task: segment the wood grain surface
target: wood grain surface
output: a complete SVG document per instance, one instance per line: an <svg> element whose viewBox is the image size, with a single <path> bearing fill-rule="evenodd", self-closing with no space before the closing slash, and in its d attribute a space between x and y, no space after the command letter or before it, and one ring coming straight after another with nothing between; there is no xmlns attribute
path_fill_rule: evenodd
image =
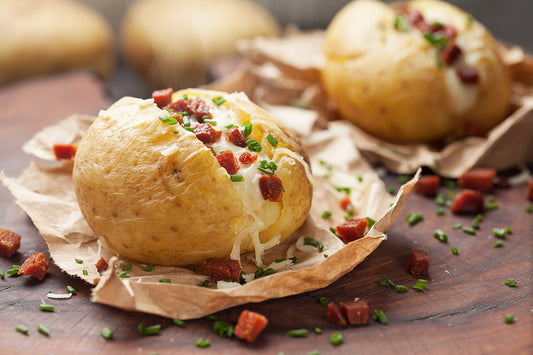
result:
<svg viewBox="0 0 533 355"><path fill-rule="evenodd" d="M491 192L500 209L486 212L475 236L451 227L458 222L469 227L475 216L454 216L446 208L444 215L437 215L438 206L430 199L414 194L409 197L408 207L388 231L388 239L372 254L354 270L325 289L290 297L236 307L215 314L219 320L235 323L241 311L247 309L264 314L269 320L268 326L255 343L248 344L236 339L224 339L212 332L213 321L204 319L187 321L185 329L173 325L172 320L148 314L127 312L91 302L90 295L92 287L79 279L69 276L53 264L43 282L27 277L6 277L0 280L0 354L191 354L279 354L307 354L315 350L323 354L533 354L533 304L532 300L533 214L526 212L526 186L498 189ZM110 103L103 91L103 86L88 73L77 72L23 82L0 90L0 169L9 176L18 176L31 160L22 150L22 145L43 127L56 123L73 113L95 114ZM18 207L5 187L0 186L0 226L19 233L22 237L21 249L11 258L0 257L0 270L7 271L12 264L19 265L32 253L40 251L48 255L46 244L24 212ZM342 301L358 297L367 301L371 309L382 309L390 321L387 326L371 320L368 325L338 328L326 321L326 307L318 302L321 296L333 301ZM411 249L423 249L430 254L430 273L420 278L428 279L427 290L420 292L411 289L400 294L390 287L381 286L376 282L387 279L410 288L418 278L408 273L405 265ZM494 248L493 228L512 227L512 233L503 242L503 247ZM67 285L73 286L78 293L69 300L52 300L45 297L49 291L64 293ZM161 324L160 335L146 336L138 334L137 327L142 320L146 326ZM404 215L414 212L423 212L424 220L414 226L408 226ZM307 328L310 334L304 338L292 338L286 335L287 330ZM336 347L330 343L330 334L341 330L345 341ZM448 243L442 243L433 237L433 230L441 228L448 236ZM108 326L115 334L111 341L100 336L100 329ZM55 313L40 311L38 305L43 302L54 305ZM198 348L194 345L199 338L209 339L212 344L207 348ZM389 174L386 178L388 185L398 188L396 176ZM38 333L37 326L43 324L51 331L48 336ZM14 330L20 324L30 328L29 334L25 335ZM508 279L517 280L518 287L509 287L503 284ZM515 316L515 322L506 325L504 318L510 314ZM452 255L451 247L457 247L459 255ZM314 327L320 327L322 334L315 334ZM447 195L448 189L443 187L441 191Z"/></svg>

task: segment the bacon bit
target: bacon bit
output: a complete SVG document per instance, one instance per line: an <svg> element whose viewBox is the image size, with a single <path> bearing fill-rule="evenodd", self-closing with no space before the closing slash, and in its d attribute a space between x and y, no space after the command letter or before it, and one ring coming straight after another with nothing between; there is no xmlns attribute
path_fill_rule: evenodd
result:
<svg viewBox="0 0 533 355"><path fill-rule="evenodd" d="M154 100L154 101L159 108L162 108L168 105L172 102L172 98L173 90L172 88L169 88L165 89L157 90L153 91L151 96Z"/></svg>
<svg viewBox="0 0 533 355"><path fill-rule="evenodd" d="M327 308L327 318L328 322L332 323L338 326L343 326L347 325L347 321L339 306L335 303L333 302L329 302Z"/></svg>
<svg viewBox="0 0 533 355"><path fill-rule="evenodd" d="M241 270L239 262L236 260L231 259L215 258L211 258L204 260L202 265L204 273L209 276L212 281L222 281L233 280L236 282L240 282L240 272Z"/></svg>
<svg viewBox="0 0 533 355"><path fill-rule="evenodd" d="M451 211L456 214L478 214L484 212L484 199L482 194L480 191L468 189L465 189L455 196L450 207Z"/></svg>
<svg viewBox="0 0 533 355"><path fill-rule="evenodd" d="M187 112L189 115L194 117L198 122L203 123L205 116L208 116L210 120L213 117L209 111L209 106L203 99L196 97L187 100L181 99L177 100L164 107L167 111L171 109L177 112Z"/></svg>
<svg viewBox="0 0 533 355"><path fill-rule="evenodd" d="M414 187L415 192L424 196L431 197L436 196L440 185L440 177L437 175L427 175L425 176L421 176L417 182Z"/></svg>
<svg viewBox="0 0 533 355"><path fill-rule="evenodd" d="M222 132L220 131L215 130L211 125L211 124L200 123L195 126L193 132L199 140L203 142L205 144L210 144L214 143L220 139L221 135Z"/></svg>
<svg viewBox="0 0 533 355"><path fill-rule="evenodd" d="M239 338L248 342L254 342L257 337L262 331L268 323L268 319L264 315L246 310L244 310L240 315L237 323L235 327L234 332L235 336Z"/></svg>
<svg viewBox="0 0 533 355"><path fill-rule="evenodd" d="M252 163L256 161L258 157L257 154L247 152L243 152L239 157L239 161L243 164L247 165Z"/></svg>
<svg viewBox="0 0 533 355"><path fill-rule="evenodd" d="M529 201L533 201L533 178L532 178L528 186L527 193L527 198Z"/></svg>
<svg viewBox="0 0 533 355"><path fill-rule="evenodd" d="M77 150L77 146L76 145L68 144L54 144L53 147L54 154L57 160L68 159L73 159L75 155Z"/></svg>
<svg viewBox="0 0 533 355"><path fill-rule="evenodd" d="M463 173L458 179L458 185L463 188L467 189L478 190L482 192L485 192L489 190L493 187L493 182L497 172L494 168L476 168Z"/></svg>
<svg viewBox="0 0 533 355"><path fill-rule="evenodd" d="M423 275L428 273L429 269L429 256L424 250L416 249L411 252L407 262L407 266L411 274L416 275Z"/></svg>
<svg viewBox="0 0 533 355"><path fill-rule="evenodd" d="M43 253L34 253L33 255L26 259L20 267L18 271L18 275L23 274L32 276L42 281L47 271L50 266L50 261L45 257Z"/></svg>
<svg viewBox="0 0 533 355"><path fill-rule="evenodd" d="M235 145L243 148L247 147L246 141L246 137L243 134L239 129L239 128L235 127L228 132L227 136L227 140L234 144Z"/></svg>
<svg viewBox="0 0 533 355"><path fill-rule="evenodd" d="M225 169L226 169L227 173L231 175L236 174L240 168L239 164L232 151L228 150L225 151L217 155L216 157L220 165Z"/></svg>
<svg viewBox="0 0 533 355"><path fill-rule="evenodd" d="M464 84L469 84L473 85L478 83L480 79L479 76L479 72L475 68L468 66L463 66L456 69L456 72L459 77Z"/></svg>
<svg viewBox="0 0 533 355"><path fill-rule="evenodd" d="M263 198L274 202L281 202L283 193L283 188L281 180L276 175L266 174L259 178L259 184Z"/></svg>
<svg viewBox="0 0 533 355"><path fill-rule="evenodd" d="M18 234L9 230L0 227L0 256L9 257L13 255L20 247L21 236Z"/></svg>
<svg viewBox="0 0 533 355"><path fill-rule="evenodd" d="M450 65L454 63L460 55L461 55L462 51L458 45L454 43L449 43L441 53L440 55L441 59L445 64Z"/></svg>
<svg viewBox="0 0 533 355"><path fill-rule="evenodd" d="M367 324L368 322L369 311L369 307L365 300L358 300L354 301L340 302L340 307L348 323L352 325L361 324Z"/></svg>
<svg viewBox="0 0 533 355"><path fill-rule="evenodd" d="M349 197L344 197L344 198L340 200L339 204L340 208L344 210L345 211L349 210L347 209L353 210L353 206Z"/></svg>
<svg viewBox="0 0 533 355"><path fill-rule="evenodd" d="M350 218L342 224L336 227L336 231L338 235L342 238L345 243L348 243L361 238L364 237L366 230L368 226L368 220L365 218Z"/></svg>
<svg viewBox="0 0 533 355"><path fill-rule="evenodd" d="M456 28L450 25L444 25L442 29L441 28L441 32L443 32L444 37L448 39L453 39L457 37L457 32Z"/></svg>
<svg viewBox="0 0 533 355"><path fill-rule="evenodd" d="M108 269L108 264L104 258L101 258L95 265L98 272L101 273Z"/></svg>

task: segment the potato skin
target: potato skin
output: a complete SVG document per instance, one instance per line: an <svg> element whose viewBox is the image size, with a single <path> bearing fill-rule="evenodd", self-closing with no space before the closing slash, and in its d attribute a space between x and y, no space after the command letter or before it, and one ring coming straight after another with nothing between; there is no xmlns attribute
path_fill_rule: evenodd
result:
<svg viewBox="0 0 533 355"><path fill-rule="evenodd" d="M434 141L454 139L465 135L467 125L475 126L486 132L505 118L510 109L511 81L509 73L498 54L496 42L485 28L475 20L468 22L466 12L442 1L416 0L407 3L410 9L419 10L429 22L436 17L443 23L454 26L458 33L456 41L464 51L458 64L467 64L477 69L480 75L480 82L476 85L463 85L455 75L455 66L443 67L438 65L436 49L427 42L420 31L401 32L394 28L396 13L389 5L373 0L356 0L349 4L336 15L326 32L325 46L326 64L322 74L323 83L328 95L337 103L340 116L352 121L364 130L378 138L397 143L429 143Z"/></svg>
<svg viewBox="0 0 533 355"><path fill-rule="evenodd" d="M179 125L171 126L163 124L158 118L166 113L154 104L145 104L142 100L124 97L100 114L82 139L76 154L73 175L75 190L81 210L88 223L107 249L140 262L163 265L178 265L197 264L210 257L228 258L235 239L249 221L241 199L224 168L220 166L211 151L191 133ZM286 192L281 203L281 212L275 223L259 234L263 243L280 232L283 240L303 224L310 207L312 189L303 166L298 163L278 168ZM267 113L247 100L235 100L226 102L232 110L241 112L242 120L251 120L257 127L269 132L276 132L280 144L296 150L301 149L297 138L278 126L278 122ZM210 91L189 90L176 93L210 98L228 94ZM254 250L251 241L245 238L241 244L241 252ZM167 157L161 152L174 146L179 148ZM252 132L260 136L259 128Z"/></svg>

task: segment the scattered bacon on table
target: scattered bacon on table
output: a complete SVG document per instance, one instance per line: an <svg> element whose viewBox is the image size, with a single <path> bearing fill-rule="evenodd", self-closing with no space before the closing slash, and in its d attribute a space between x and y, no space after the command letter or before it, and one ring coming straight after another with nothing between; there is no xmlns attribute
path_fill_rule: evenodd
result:
<svg viewBox="0 0 533 355"><path fill-rule="evenodd" d="M327 321L338 326L366 324L368 323L369 311L369 307L366 301L358 299L358 300L343 301L338 304L334 302L329 302L327 308Z"/></svg>
<svg viewBox="0 0 533 355"><path fill-rule="evenodd" d="M338 326L343 326L347 325L347 321L340 307L337 303L333 302L329 302L327 306L327 318L328 322L332 323Z"/></svg>
<svg viewBox="0 0 533 355"><path fill-rule="evenodd" d="M77 146L72 144L54 144L53 147L54 154L57 160L65 160L74 158L75 155L77 150Z"/></svg>
<svg viewBox="0 0 533 355"><path fill-rule="evenodd" d="M13 255L20 247L20 243L21 237L20 235L12 231L0 227L0 256L9 257Z"/></svg>
<svg viewBox="0 0 533 355"><path fill-rule="evenodd" d="M455 195L455 196L450 207L451 212L457 214L478 214L484 212L484 198L481 191L477 190L466 189Z"/></svg>
<svg viewBox="0 0 533 355"><path fill-rule="evenodd" d="M496 177L497 171L492 168L475 168L464 173L458 178L457 182L459 186L465 189L469 189L476 190L483 192L490 190L493 186L494 178Z"/></svg>
<svg viewBox="0 0 533 355"><path fill-rule="evenodd" d="M45 257L43 253L35 253L25 260L23 264L19 267L18 274L30 275L42 281L46 274L46 273L50 266L50 261Z"/></svg>
<svg viewBox="0 0 533 355"><path fill-rule="evenodd" d="M224 281L231 280L239 282L240 278L240 272L241 270L239 262L236 260L231 259L215 258L209 258L204 260L202 265L204 273L213 281Z"/></svg>
<svg viewBox="0 0 533 355"><path fill-rule="evenodd" d="M368 220L365 218L349 218L348 220L336 227L336 232L342 239L346 243L348 243L361 238L364 237L366 230L368 226Z"/></svg>
<svg viewBox="0 0 533 355"><path fill-rule="evenodd" d="M244 310L240 315L237 323L235 327L234 332L235 336L239 338L248 342L254 342L258 336L266 326L268 323L268 319L264 315L246 310Z"/></svg>
<svg viewBox="0 0 533 355"><path fill-rule="evenodd" d="M104 258L100 258L96 264L95 265L98 272L101 273L108 269L108 264Z"/></svg>
<svg viewBox="0 0 533 355"><path fill-rule="evenodd" d="M411 274L416 275L423 275L428 273L429 269L429 257L428 253L420 249L413 249L409 257L407 262L407 266Z"/></svg>
<svg viewBox="0 0 533 355"><path fill-rule="evenodd" d="M426 176L421 176L417 182L414 187L414 191L419 194L424 195L422 196L432 197L437 195L440 184L440 177L437 175L424 175Z"/></svg>

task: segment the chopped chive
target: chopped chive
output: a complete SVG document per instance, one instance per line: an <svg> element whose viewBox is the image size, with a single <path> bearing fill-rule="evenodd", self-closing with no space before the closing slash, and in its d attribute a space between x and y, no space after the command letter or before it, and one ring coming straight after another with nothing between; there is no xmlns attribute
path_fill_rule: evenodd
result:
<svg viewBox="0 0 533 355"><path fill-rule="evenodd" d="M264 268L260 267L255 271L254 276L255 274L255 278L261 277L263 274L263 269Z"/></svg>
<svg viewBox="0 0 533 355"><path fill-rule="evenodd" d="M416 284L412 286L412 290L413 289L421 291L424 291L427 287L427 285L426 285L428 281L423 279L418 279Z"/></svg>
<svg viewBox="0 0 533 355"><path fill-rule="evenodd" d="M392 195L394 195L395 191L393 186L389 186L387 189L387 192Z"/></svg>
<svg viewBox="0 0 533 355"><path fill-rule="evenodd" d="M152 270L156 267L155 266L154 264L147 264L143 269L143 271L148 272L154 271Z"/></svg>
<svg viewBox="0 0 533 355"><path fill-rule="evenodd" d="M412 226L423 220L423 216L422 213L409 213L411 214L407 214L406 219L408 224Z"/></svg>
<svg viewBox="0 0 533 355"><path fill-rule="evenodd" d="M406 17L405 15L401 14L397 14L395 18L394 24L394 28L398 31L403 32L408 32L411 30L411 26L410 22Z"/></svg>
<svg viewBox="0 0 533 355"><path fill-rule="evenodd" d="M232 324L222 321L215 321L213 325L213 331L218 335L223 338L232 338L234 333L234 327Z"/></svg>
<svg viewBox="0 0 533 355"><path fill-rule="evenodd" d="M409 175L401 175L396 178L397 182L403 185L411 180L413 176Z"/></svg>
<svg viewBox="0 0 533 355"><path fill-rule="evenodd" d="M343 336L341 332L339 331L332 333L330 337L330 343L334 345L338 345L342 343L343 341Z"/></svg>
<svg viewBox="0 0 533 355"><path fill-rule="evenodd" d="M507 234L512 234L512 230L511 227L508 227L504 229L504 232Z"/></svg>
<svg viewBox="0 0 533 355"><path fill-rule="evenodd" d="M0 278L3 279L5 278L5 275L3 270L0 270Z"/></svg>
<svg viewBox="0 0 533 355"><path fill-rule="evenodd" d="M495 210L499 208L499 205L495 203L491 203L493 204L489 204L485 206L484 210L488 210L487 211L491 210Z"/></svg>
<svg viewBox="0 0 533 355"><path fill-rule="evenodd" d="M230 175L230 178L232 182L240 182L244 181L244 179L243 175L237 174L232 174L234 175Z"/></svg>
<svg viewBox="0 0 533 355"><path fill-rule="evenodd" d="M320 297L319 299L319 303L322 305L327 305L329 303L329 299L326 297Z"/></svg>
<svg viewBox="0 0 533 355"><path fill-rule="evenodd" d="M28 328L22 325L18 325L14 328L19 332L24 334L28 334L29 330Z"/></svg>
<svg viewBox="0 0 533 355"><path fill-rule="evenodd" d="M260 152L262 149L260 143L255 140L249 139L251 140L247 140L246 143L249 150L256 152Z"/></svg>
<svg viewBox="0 0 533 355"><path fill-rule="evenodd" d="M504 320L506 322L504 323L510 324L514 322L514 315L507 315Z"/></svg>
<svg viewBox="0 0 533 355"><path fill-rule="evenodd" d="M483 218L484 217L480 214L479 213L473 221L472 224L472 228L477 229L481 228L480 227L479 224L482 220Z"/></svg>
<svg viewBox="0 0 533 355"><path fill-rule="evenodd" d="M113 337L113 333L110 328L106 327L105 327L101 329L100 333L103 338L107 339L111 339Z"/></svg>
<svg viewBox="0 0 533 355"><path fill-rule="evenodd" d="M448 239L447 235L442 231L442 230L438 229L434 231L434 237L440 241L444 243L446 243Z"/></svg>
<svg viewBox="0 0 533 355"><path fill-rule="evenodd" d="M322 332L321 328L317 327L315 327L314 330L315 333L318 334L322 334Z"/></svg>
<svg viewBox="0 0 533 355"><path fill-rule="evenodd" d="M225 100L222 96L217 96L212 99L213 103L214 103L218 106L219 106L226 102L226 98Z"/></svg>
<svg viewBox="0 0 533 355"><path fill-rule="evenodd" d="M161 326L162 325L154 325L149 327L145 327L144 324L144 319L138 326L138 332L141 334L146 336L155 335L159 334L159 333Z"/></svg>
<svg viewBox="0 0 533 355"><path fill-rule="evenodd" d="M327 254L323 254L324 258L328 258L330 256Z"/></svg>
<svg viewBox="0 0 533 355"><path fill-rule="evenodd" d="M127 271L122 271L124 272L118 273L118 276L121 278L128 278L131 276L127 275Z"/></svg>
<svg viewBox="0 0 533 355"><path fill-rule="evenodd" d="M181 328L184 328L186 325L187 324L183 321L179 319L175 318L174 320L173 318L173 324Z"/></svg>
<svg viewBox="0 0 533 355"><path fill-rule="evenodd" d="M83 260L76 258L74 259L76 263L81 264L83 264Z"/></svg>
<svg viewBox="0 0 533 355"><path fill-rule="evenodd" d="M210 345L210 340L202 338L200 338L196 343L196 347L202 348L209 347Z"/></svg>
<svg viewBox="0 0 533 355"><path fill-rule="evenodd" d="M273 135L269 133L266 137L267 141L274 147L276 147L278 145L278 141Z"/></svg>
<svg viewBox="0 0 533 355"><path fill-rule="evenodd" d="M406 286L402 285L395 285L395 290L400 293L400 292L404 293L402 292L407 292L408 290L408 288Z"/></svg>
<svg viewBox="0 0 533 355"><path fill-rule="evenodd" d="M383 311L379 309L375 309L373 318L381 323L381 324L388 325L389 323L387 318Z"/></svg>
<svg viewBox="0 0 533 355"><path fill-rule="evenodd" d="M474 235L476 234L476 230L473 228L466 227L462 227L462 231L468 234Z"/></svg>
<svg viewBox="0 0 533 355"><path fill-rule="evenodd" d="M435 198L435 204L437 204L439 206L446 206L446 197L442 194L438 194Z"/></svg>
<svg viewBox="0 0 533 355"><path fill-rule="evenodd" d="M505 230L501 228L494 228L493 231L493 235L498 238L502 239L506 239Z"/></svg>
<svg viewBox="0 0 533 355"><path fill-rule="evenodd" d="M198 285L201 287L208 287L209 283L209 280L205 280Z"/></svg>
<svg viewBox="0 0 533 355"><path fill-rule="evenodd" d="M531 204L530 204L525 207L525 211L528 213L533 213L533 208Z"/></svg>
<svg viewBox="0 0 533 355"><path fill-rule="evenodd" d="M378 281L377 283L382 286L389 286L389 284L387 280L380 280L382 281Z"/></svg>
<svg viewBox="0 0 533 355"><path fill-rule="evenodd" d="M452 247L451 252L452 250L452 254L457 255L459 254L458 249L456 247Z"/></svg>
<svg viewBox="0 0 533 355"><path fill-rule="evenodd" d="M294 256L294 257L289 258L289 260L291 260L293 264L296 264L297 259L298 258Z"/></svg>
<svg viewBox="0 0 533 355"><path fill-rule="evenodd" d="M452 227L450 228L455 229L460 229L462 228L462 224L460 223L456 224L452 225Z"/></svg>
<svg viewBox="0 0 533 355"><path fill-rule="evenodd" d="M55 311L54 306L45 304L40 304L39 307L41 311L55 312L53 311Z"/></svg>
<svg viewBox="0 0 533 355"><path fill-rule="evenodd" d="M185 130L192 132L194 131L194 128L192 127L184 127Z"/></svg>
<svg viewBox="0 0 533 355"><path fill-rule="evenodd" d="M375 220L369 217L366 217L366 218L368 222L368 229L371 229L376 222Z"/></svg>
<svg viewBox="0 0 533 355"><path fill-rule="evenodd" d="M509 279L504 282L505 285L511 287L516 287L517 285L517 281L513 279Z"/></svg>
<svg viewBox="0 0 533 355"><path fill-rule="evenodd" d="M204 119L204 123L208 123L212 125L213 126L217 126L217 121L212 119ZM208 115L207 117L209 117Z"/></svg>
<svg viewBox="0 0 533 355"><path fill-rule="evenodd" d="M304 240L304 244L313 246L317 248L319 252L323 251L324 247L322 241L318 241L310 237L305 237Z"/></svg>
<svg viewBox="0 0 533 355"><path fill-rule="evenodd" d="M454 180L446 178L442 178L444 179L441 179L441 184L446 187L452 189L456 188L457 186L456 182Z"/></svg>
<svg viewBox="0 0 533 355"><path fill-rule="evenodd" d="M444 215L445 214L445 210L443 209L438 209L436 212L436 214L440 216L440 215Z"/></svg>
<svg viewBox="0 0 533 355"><path fill-rule="evenodd" d="M263 274L260 276L266 276L271 275L277 272L276 271L276 270L272 268L266 268L268 269L264 270Z"/></svg>
<svg viewBox="0 0 533 355"><path fill-rule="evenodd" d="M49 335L49 329L43 325L38 325L37 330L41 333L45 335Z"/></svg>
<svg viewBox="0 0 533 355"><path fill-rule="evenodd" d="M279 259L275 259L274 262L276 263L280 263L286 260L287 259L281 258L277 258Z"/></svg>
<svg viewBox="0 0 533 355"><path fill-rule="evenodd" d="M161 279L160 282L163 283L171 283L171 280L167 278L163 279Z"/></svg>
<svg viewBox="0 0 533 355"><path fill-rule="evenodd" d="M390 280L386 280L387 285L394 287L397 285L393 282L393 281L389 279Z"/></svg>
<svg viewBox="0 0 533 355"><path fill-rule="evenodd" d="M350 194L351 192L351 188L347 187L336 187L336 190L340 192L345 192L346 194Z"/></svg>
<svg viewBox="0 0 533 355"><path fill-rule="evenodd" d="M122 268L123 271L128 271L132 269L132 264L125 264L127 265L123 265Z"/></svg>
<svg viewBox="0 0 533 355"><path fill-rule="evenodd" d="M203 318L206 320L213 321L217 320L217 317L214 315L208 315Z"/></svg>
<svg viewBox="0 0 533 355"><path fill-rule="evenodd" d="M88 271L86 270L82 270L83 275L87 275L86 276L88 275Z"/></svg>
<svg viewBox="0 0 533 355"><path fill-rule="evenodd" d="M75 295L77 292L72 286L68 285L66 287L67 291L73 295Z"/></svg>
<svg viewBox="0 0 533 355"><path fill-rule="evenodd" d="M175 125L179 122L178 121L176 118L172 117L164 117L160 116L159 119L162 123L169 125Z"/></svg>
<svg viewBox="0 0 533 355"><path fill-rule="evenodd" d="M246 138L247 137L251 134L252 128L252 123L249 121L247 121L243 123L244 131L243 129L243 134Z"/></svg>
<svg viewBox="0 0 533 355"><path fill-rule="evenodd" d="M326 210L326 211L323 212L321 216L323 219L327 219L327 218L331 217L332 214L331 211Z"/></svg>
<svg viewBox="0 0 533 355"><path fill-rule="evenodd" d="M499 241L495 241L493 244L493 247L496 248L503 247L503 242L501 240L497 240Z"/></svg>
<svg viewBox="0 0 533 355"><path fill-rule="evenodd" d="M11 277L16 275L17 277L20 266L16 265L12 265L12 268L8 270L7 271L7 275Z"/></svg>
<svg viewBox="0 0 533 355"><path fill-rule="evenodd" d="M306 329L294 329L296 330L291 330L287 332L287 335L291 337L307 337L308 333L308 330Z"/></svg>

